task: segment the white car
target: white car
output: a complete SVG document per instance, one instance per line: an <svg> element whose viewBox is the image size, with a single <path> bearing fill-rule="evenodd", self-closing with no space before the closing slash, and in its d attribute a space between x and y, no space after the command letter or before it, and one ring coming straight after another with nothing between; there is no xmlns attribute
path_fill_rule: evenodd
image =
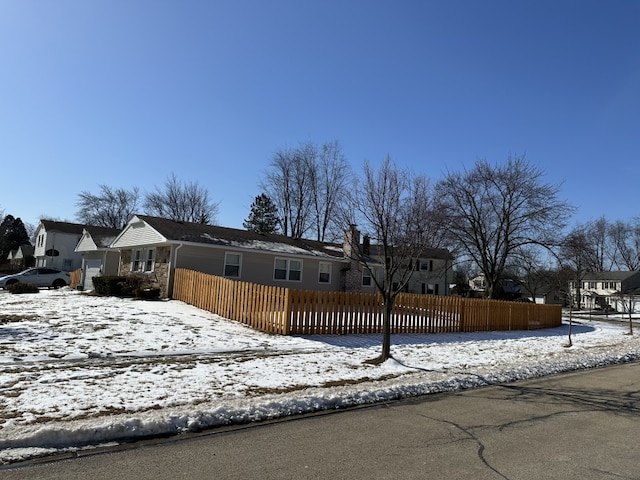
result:
<svg viewBox="0 0 640 480"><path fill-rule="evenodd" d="M32 284L39 287L58 288L64 287L70 283L70 278L69 273L53 268L38 267L36 268L30 268L19 273L0 277L0 288L4 289L13 284L20 282Z"/></svg>

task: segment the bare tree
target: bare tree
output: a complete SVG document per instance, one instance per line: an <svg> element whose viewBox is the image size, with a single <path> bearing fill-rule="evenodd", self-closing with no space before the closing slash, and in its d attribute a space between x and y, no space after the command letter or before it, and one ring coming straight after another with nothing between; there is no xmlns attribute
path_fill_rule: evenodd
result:
<svg viewBox="0 0 640 480"><path fill-rule="evenodd" d="M347 185L351 175L347 160L343 153L339 142L336 140L322 145L319 154L312 183L313 195L313 203L317 240L323 242L327 240L327 236L333 233L333 237L343 233L345 227L336 221L336 215L345 196Z"/></svg>
<svg viewBox="0 0 640 480"><path fill-rule="evenodd" d="M513 266L521 285L532 298L535 303L538 294L549 294L553 288L553 284L551 266L547 264L544 258L544 253L538 248L531 246L527 246L518 251L515 256L515 263Z"/></svg>
<svg viewBox="0 0 640 480"><path fill-rule="evenodd" d="M316 159L317 153L315 145L309 142L295 149L280 149L275 153L270 166L270 170L261 186L276 205L281 229L283 234L295 238L302 238L311 226L312 222L311 214L313 193L312 186L316 174Z"/></svg>
<svg viewBox="0 0 640 480"><path fill-rule="evenodd" d="M274 155L264 179L260 186L269 196L277 207L280 227L284 235L300 238L312 232L318 241L326 241L328 236L339 230L341 234L345 226L336 224L337 213L344 196L346 185L351 176L348 163L337 140L318 146L312 142L301 143L297 148L279 149Z"/></svg>
<svg viewBox="0 0 640 480"><path fill-rule="evenodd" d="M610 235L616 251L616 263L617 267L624 270L633 271L640 270L640 218L636 217L630 222L617 221L610 225Z"/></svg>
<svg viewBox="0 0 640 480"><path fill-rule="evenodd" d="M210 202L208 191L195 182L183 183L173 174L165 181L164 189L156 188L156 192L146 193L144 207L149 214L167 218L176 221L182 221L205 224L214 224L218 209L218 204Z"/></svg>
<svg viewBox="0 0 640 480"><path fill-rule="evenodd" d="M371 278L382 297L384 305L382 354L373 363L383 362L391 357L390 350L391 341L390 334L392 311L396 297L402 291L409 281L419 257L426 247L433 246L432 240L438 237L434 228L439 223L432 220L433 211L432 190L426 177L420 175L414 176L405 170L399 170L388 156L376 172L369 163L365 163L362 181L357 183L349 193L344 218L348 224L360 226L370 238L370 249L356 241L351 243L353 247L349 253L352 259L372 272ZM374 274L379 269L380 275Z"/></svg>
<svg viewBox="0 0 640 480"><path fill-rule="evenodd" d="M87 191L82 191L78 196L78 200L75 204L79 209L76 215L78 221L87 225L107 227L120 229L124 227L133 214L137 212L139 200L139 191L136 186L129 190L121 188L113 188L103 184L99 186L100 190L100 194L93 194Z"/></svg>
<svg viewBox="0 0 640 480"><path fill-rule="evenodd" d="M591 257L589 260L589 267L592 271L603 272L612 270L615 264L616 256L616 244L612 241L611 230L611 226L604 216L588 222L584 226L586 237L591 245L589 250Z"/></svg>
<svg viewBox="0 0 640 480"><path fill-rule="evenodd" d="M558 243L557 238L572 211L572 206L558 198L560 186L542 182L543 172L525 160L524 156L509 157L506 164L493 166L484 160L478 160L473 169L460 172L450 172L437 186L438 194L447 212L445 226L451 238L464 254L471 258L484 275L489 297L494 298L498 293L497 286L509 259L516 251L527 245L537 245L548 248Z"/></svg>
<svg viewBox="0 0 640 480"><path fill-rule="evenodd" d="M571 280L575 288L568 288L569 292L575 291L574 296L570 297L570 306L577 305L578 309L581 309L582 303L582 286L586 273L592 271L594 266L593 260L595 256L592 249L592 245L588 239L587 231L583 225L577 225L570 231L561 244L558 259L561 266L570 269L573 275Z"/></svg>

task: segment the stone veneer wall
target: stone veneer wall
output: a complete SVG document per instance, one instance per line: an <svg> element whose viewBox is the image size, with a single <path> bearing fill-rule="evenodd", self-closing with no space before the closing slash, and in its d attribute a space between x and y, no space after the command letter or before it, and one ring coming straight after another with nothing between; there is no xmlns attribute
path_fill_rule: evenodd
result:
<svg viewBox="0 0 640 480"><path fill-rule="evenodd" d="M150 273L153 279L153 283L161 289L161 296L166 296L169 277L169 273L171 256L171 247L158 247L156 250L156 254L154 266L154 272ZM131 274L131 262L133 251L133 249L129 249L121 251L119 269L119 275L124 276Z"/></svg>

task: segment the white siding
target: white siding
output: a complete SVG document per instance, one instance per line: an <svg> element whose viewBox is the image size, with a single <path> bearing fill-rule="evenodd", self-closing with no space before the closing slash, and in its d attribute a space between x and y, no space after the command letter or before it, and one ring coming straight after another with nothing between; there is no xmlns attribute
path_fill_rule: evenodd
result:
<svg viewBox="0 0 640 480"><path fill-rule="evenodd" d="M116 241L112 244L112 248L120 248L137 247L147 245L152 245L166 242L166 239L155 230L143 222L136 222L128 225Z"/></svg>
<svg viewBox="0 0 640 480"><path fill-rule="evenodd" d="M94 251L98 249L90 234L85 234L80 240L75 250L79 252Z"/></svg>

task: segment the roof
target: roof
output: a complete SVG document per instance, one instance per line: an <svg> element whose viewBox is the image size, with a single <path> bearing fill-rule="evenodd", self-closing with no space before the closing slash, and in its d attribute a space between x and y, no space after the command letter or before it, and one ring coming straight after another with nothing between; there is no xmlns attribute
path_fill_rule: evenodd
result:
<svg viewBox="0 0 640 480"><path fill-rule="evenodd" d="M20 246L16 252L16 254L20 252L21 252L23 256L33 255L35 248L35 247L29 244L24 244Z"/></svg>
<svg viewBox="0 0 640 480"><path fill-rule="evenodd" d="M441 248L424 248L421 253L419 257L421 259L437 259L452 260L453 258L449 250ZM380 257L381 255L382 247L379 245L373 244L369 246L370 250L370 255Z"/></svg>
<svg viewBox="0 0 640 480"><path fill-rule="evenodd" d="M85 225L66 222L62 222L50 220L46 220L42 219L44 220L40 220L40 224L49 232L54 231L64 233L82 235Z"/></svg>
<svg viewBox="0 0 640 480"><path fill-rule="evenodd" d="M585 273L583 277L583 281L595 280L614 281L623 281L631 277L636 275L640 272L636 271L612 271L608 272L589 272Z"/></svg>
<svg viewBox="0 0 640 480"><path fill-rule="evenodd" d="M344 253L341 245L324 243L306 239L296 239L277 234L264 234L238 229L187 222L176 221L163 218L141 215L135 215L138 219L145 222L169 241L196 243L208 245L251 249L284 253L331 257L335 259L344 259Z"/></svg>
<svg viewBox="0 0 640 480"><path fill-rule="evenodd" d="M90 234L93 241L98 248L107 248L115 239L119 235L122 230L114 228L107 227L93 226L85 226L84 229L86 231Z"/></svg>

